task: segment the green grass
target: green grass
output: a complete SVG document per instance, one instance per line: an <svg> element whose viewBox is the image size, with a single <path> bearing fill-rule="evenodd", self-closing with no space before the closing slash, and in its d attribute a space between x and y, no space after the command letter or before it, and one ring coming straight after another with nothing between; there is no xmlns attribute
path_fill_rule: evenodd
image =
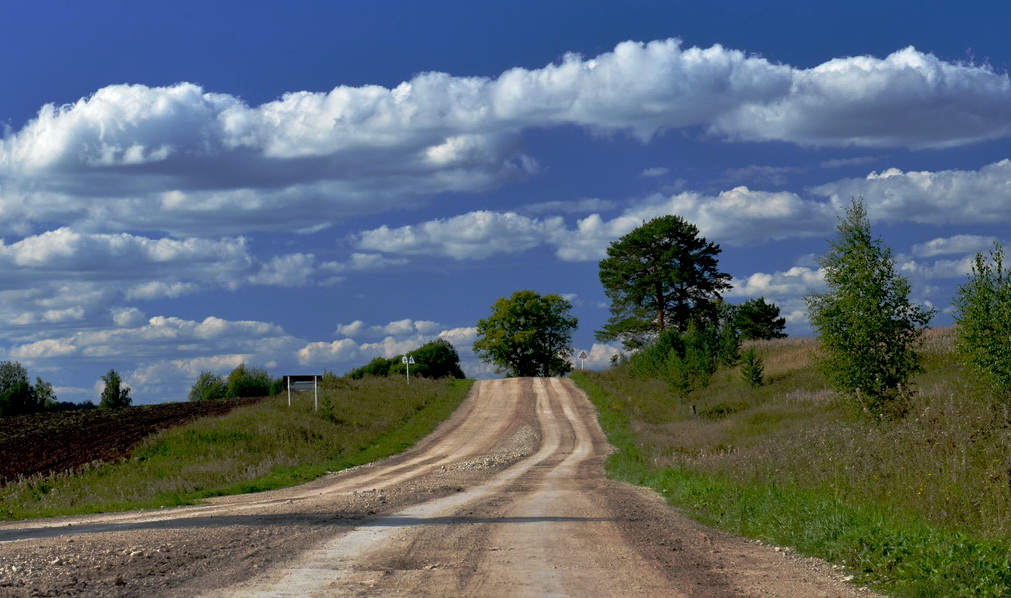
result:
<svg viewBox="0 0 1011 598"><path fill-rule="evenodd" d="M900 421L878 425L855 415L846 403L827 390L810 363L811 341L793 339L756 344L765 362L767 385L753 390L732 370L717 372L708 388L683 396L672 395L663 384L636 378L624 368L572 376L598 407L601 423L618 452L607 463L610 476L654 488L682 510L701 521L743 535L792 547L849 567L857 579L896 596L1011 596L1011 412L967 386L952 352L951 331L932 331L924 347L928 371L917 380L919 389L908 415ZM689 405L695 405L698 416L693 418Z"/></svg>
<svg viewBox="0 0 1011 598"><path fill-rule="evenodd" d="M455 410L468 393L473 381L414 379L409 386L400 380L374 378L357 381L334 379L321 387L319 411L314 411L311 392L296 396L290 409L284 396L236 409L225 416L202 419L158 434L145 441L128 460L114 464L100 463L79 472L46 477L38 476L0 488L0 519L13 519L183 505L214 496L268 490L312 480L324 474L383 458L409 448Z"/></svg>

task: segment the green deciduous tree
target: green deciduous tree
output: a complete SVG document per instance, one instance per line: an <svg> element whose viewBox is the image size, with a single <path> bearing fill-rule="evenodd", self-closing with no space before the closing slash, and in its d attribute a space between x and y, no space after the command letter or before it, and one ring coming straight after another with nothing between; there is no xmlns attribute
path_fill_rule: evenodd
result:
<svg viewBox="0 0 1011 598"><path fill-rule="evenodd" d="M189 394L189 400L194 402L223 399L226 397L227 390L227 386L224 378L210 371L204 371L199 375L198 379L191 388Z"/></svg>
<svg viewBox="0 0 1011 598"><path fill-rule="evenodd" d="M478 339L474 344L474 350L482 360L495 365L499 370L511 376L555 376L567 374L573 368L566 357L572 351L571 336L578 324L578 319L570 314L572 304L557 294L541 295L533 291L523 290L515 293L509 298L499 298L492 307L492 315L477 324Z"/></svg>
<svg viewBox="0 0 1011 598"><path fill-rule="evenodd" d="M958 350L963 359L977 377L986 384L1002 400L1011 399L1011 268L1005 267L1003 247L996 243L987 257L980 253L976 255L968 281L959 287L954 303L956 310L955 320L958 327Z"/></svg>
<svg viewBox="0 0 1011 598"><path fill-rule="evenodd" d="M0 364L0 415L18 415L36 412L36 403L32 388L29 382L27 371L20 363L8 361Z"/></svg>
<svg viewBox="0 0 1011 598"><path fill-rule="evenodd" d="M606 342L620 339L628 349L642 348L670 326L684 333L692 320L715 321L722 292L730 288L730 275L719 271L717 258L721 251L720 247L700 236L696 226L675 215L669 215L650 220L610 245L607 250L607 257L599 263L599 278L611 303L609 321L596 334L597 339Z"/></svg>
<svg viewBox="0 0 1011 598"><path fill-rule="evenodd" d="M435 339L408 353L415 361L410 370L412 376L435 378L452 377L461 379L465 377L460 364L459 354L450 342L443 339ZM376 357L364 366L349 371L345 376L351 379L360 379L367 376L384 377L406 374L406 367L402 361L403 355L398 355L392 358Z"/></svg>
<svg viewBox="0 0 1011 598"><path fill-rule="evenodd" d="M436 378L450 377L462 380L465 376L461 368L459 354L450 342L443 339L437 339L423 345L409 354L415 359L415 365L411 365L411 374L421 377Z"/></svg>
<svg viewBox="0 0 1011 598"><path fill-rule="evenodd" d="M101 394L99 407L103 409L116 409L130 406L132 402L130 395L130 388L123 386L121 377L114 369L110 369L108 373L101 378L105 384Z"/></svg>
<svg viewBox="0 0 1011 598"><path fill-rule="evenodd" d="M890 250L871 234L870 224L862 200L854 200L837 226L837 235L828 252L819 261L825 272L826 292L809 295L806 299L811 323L818 332L822 350L820 365L829 382L838 390L853 398L860 409L876 417L887 417L901 412L901 398L911 376L923 370L917 344L934 311L909 303L910 285L906 278L896 273Z"/></svg>
<svg viewBox="0 0 1011 598"><path fill-rule="evenodd" d="M7 361L0 364L0 416L36 413L54 409L58 401L51 384L37 377L34 385L30 384L27 370L18 362Z"/></svg>
<svg viewBox="0 0 1011 598"><path fill-rule="evenodd" d="M766 302L763 296L757 299L751 299L740 305L735 307L733 319L735 327L743 340L766 340L787 337L784 332L786 320L780 316L780 308L773 303Z"/></svg>
<svg viewBox="0 0 1011 598"><path fill-rule="evenodd" d="M37 377L34 386L33 384L34 400L39 411L49 411L54 409L58 403L58 398L51 383L44 381L41 377Z"/></svg>
<svg viewBox="0 0 1011 598"><path fill-rule="evenodd" d="M262 368L247 368L246 363L240 363L229 375L226 382L226 396L230 398L255 397L269 396L272 380L267 371Z"/></svg>

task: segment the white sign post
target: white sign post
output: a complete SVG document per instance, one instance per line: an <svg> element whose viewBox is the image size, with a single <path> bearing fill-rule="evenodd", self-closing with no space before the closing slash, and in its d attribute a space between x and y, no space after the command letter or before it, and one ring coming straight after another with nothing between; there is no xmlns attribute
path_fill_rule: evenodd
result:
<svg viewBox="0 0 1011 598"><path fill-rule="evenodd" d="M288 406L289 408L291 405L291 391L293 382L313 382L314 396L314 410L318 410L318 384L321 378L321 375L289 375L285 377L287 384Z"/></svg>
<svg viewBox="0 0 1011 598"><path fill-rule="evenodd" d="M407 384L411 383L410 382L410 365L415 364L415 361L413 357L409 357L407 354L402 357L402 363L407 366Z"/></svg>
<svg viewBox="0 0 1011 598"><path fill-rule="evenodd" d="M580 361L580 370L584 369L583 368L583 360L587 359L588 357L587 352L584 350L579 353L578 358Z"/></svg>

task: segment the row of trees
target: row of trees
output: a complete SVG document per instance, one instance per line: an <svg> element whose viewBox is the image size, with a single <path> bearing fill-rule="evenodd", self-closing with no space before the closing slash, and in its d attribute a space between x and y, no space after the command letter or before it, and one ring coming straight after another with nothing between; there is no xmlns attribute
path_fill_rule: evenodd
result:
<svg viewBox="0 0 1011 598"><path fill-rule="evenodd" d="M611 244L599 266L599 278L610 301L610 318L595 337L602 342L618 341L633 354L632 367L665 378L672 387L684 392L703 385L721 363L730 366L743 360L742 373L750 384L762 384L762 363L753 352L740 354L740 340L781 338L786 324L777 307L760 297L735 307L722 301L722 293L730 288L730 276L718 268L719 246L700 236L697 227L672 214L651 220ZM819 367L832 386L850 398L861 411L878 419L902 415L910 395L910 379L922 370L918 344L936 310L910 302L910 281L897 273L890 249L872 234L864 202L855 198L838 223L836 237L819 262L825 273L826 291L805 297L810 320L820 339ZM559 296L522 291L494 303L492 316L479 322L475 350L482 358L514 376L562 375L572 369L566 358L577 321L570 314L571 304ZM988 255L977 254L968 282L960 287L955 302L959 350L965 363L993 394L1007 401L1011 398L1011 269L1005 265L1003 248L996 244Z"/></svg>
<svg viewBox="0 0 1011 598"><path fill-rule="evenodd" d="M662 351L666 370L676 370L677 386L684 387L687 380L701 380L719 359L715 347L733 347L735 361L740 340L784 337L785 318L780 317L779 308L761 298L750 300L741 305L730 305L722 301L722 292L730 288L730 276L718 268L719 246L700 236L697 227L679 217L672 215L653 219L611 244L599 267L600 280L610 301L611 318L595 337L602 342L620 341L627 351L638 352L653 346L650 356ZM570 371L571 335L579 322L570 313L572 304L558 295L541 295L525 289L494 303L491 316L478 322L475 350L483 360L512 376L561 376ZM704 360L693 356L706 352ZM655 365L657 359L643 358Z"/></svg>
<svg viewBox="0 0 1011 598"><path fill-rule="evenodd" d="M211 371L202 371L189 393L189 400L194 402L232 398L257 397L273 395L280 391L284 381L280 379L272 379L266 369L257 367L251 368L247 367L245 363L241 363L225 377L218 375Z"/></svg>
<svg viewBox="0 0 1011 598"><path fill-rule="evenodd" d="M53 410L58 402L51 384L37 377L34 384L31 383L26 369L18 362L7 361L0 364L0 416L19 415Z"/></svg>
<svg viewBox="0 0 1011 598"><path fill-rule="evenodd" d="M626 349L633 350L632 368L666 379L671 387L684 392L705 384L719 364L734 365L740 358L740 338L780 338L785 323L776 307L761 298L736 307L723 304L721 293L729 288L730 277L718 269L719 246L699 236L697 228L674 215L651 220L612 244L600 266L600 279L611 302L611 317L596 337L602 341L620 340ZM890 249L873 235L863 202L855 199L839 220L836 237L819 261L825 273L826 291L806 296L809 318L820 339L819 367L831 385L850 398L858 409L877 419L901 416L910 396L910 378L923 370L917 344L936 310L911 303L909 281L896 272ZM987 257L977 254L969 282L960 288L955 304L959 329L959 348L967 364L994 393L1011 399L1011 270L1005 267L1003 250L997 245ZM762 365L753 352L744 356L743 374L750 384L761 384Z"/></svg>
<svg viewBox="0 0 1011 598"><path fill-rule="evenodd" d="M923 370L918 345L923 332L936 310L913 304L909 301L910 287L907 279L896 272L890 249L873 236L863 201L855 199L837 225L837 236L820 262L825 271L827 291L807 297L810 320L818 333L822 346L821 369L833 386L847 395L860 410L880 419L903 414L911 391L909 381ZM960 286L954 301L958 353L971 375L995 400L1006 402L1011 400L1011 268L1005 267L1003 247L996 243L989 252L976 254L967 282Z"/></svg>
<svg viewBox="0 0 1011 598"><path fill-rule="evenodd" d="M460 363L459 354L450 342L443 339L437 339L423 345L409 354L414 360L411 370L412 375L436 379L446 377L461 379L465 378ZM391 358L376 357L366 365L348 372L345 377L352 379L360 379L367 376L387 377L405 375L407 366L403 362L404 355L397 355Z"/></svg>
<svg viewBox="0 0 1011 598"><path fill-rule="evenodd" d="M730 288L731 277L719 269L720 246L703 238L695 226L675 215L652 219L611 244L599 266L599 278L610 301L610 318L595 337L602 342L618 341L635 355L636 367L662 373L672 387L685 391L704 384L719 365L734 366L741 361L740 340L782 338L785 324L778 307L760 297L735 306L724 302L721 294ZM852 398L861 410L877 417L887 417L900 410L912 376L922 370L917 343L935 311L909 302L910 282L896 273L890 250L872 234L863 201L855 199L837 225L837 236L819 262L825 273L827 291L806 297L810 319L821 341L820 367L832 385ZM474 351L483 359L511 376L556 376L570 372L571 336L578 324L569 301L558 295L542 295L525 289L494 303L491 316L478 322ZM955 304L960 333L959 347L967 363L995 392L1011 399L1011 272L1005 265L1003 249L996 245L989 255L977 254L969 282L961 287ZM266 370L240 364L226 378L205 370L190 390L190 401L275 394L282 390L283 380L272 380ZM20 363L0 363L0 415L47 410L57 402L51 386L38 378L33 386ZM448 341L438 339L412 352L416 376L464 378L457 352ZM130 405L129 390L114 369L103 377L102 408ZM405 366L399 357L379 358L347 374L347 378L404 374ZM761 364L754 353L743 355L749 383L761 383Z"/></svg>
<svg viewBox="0 0 1011 598"><path fill-rule="evenodd" d="M60 402L55 392L52 384L37 376L32 384L27 371L20 362L6 361L0 364L0 416L7 416L79 409L92 409L96 407L90 400L83 403ZM99 398L99 408L111 409L123 407L131 405L130 389L124 386L120 377L114 370L110 370L102 379L104 386Z"/></svg>
<svg viewBox="0 0 1011 598"><path fill-rule="evenodd" d="M225 377L210 371L203 371L190 389L189 401L201 401L249 397L272 396L286 389L284 378L272 378L264 368L249 368L242 362ZM431 378L453 377L460 379L465 377L461 367L458 353L451 343L443 339L437 339L423 345L409 354L416 361L411 367L412 375ZM406 374L406 365L402 363L402 354L391 358L377 357L365 366L352 370L346 374L346 378L359 379L368 376L383 377Z"/></svg>

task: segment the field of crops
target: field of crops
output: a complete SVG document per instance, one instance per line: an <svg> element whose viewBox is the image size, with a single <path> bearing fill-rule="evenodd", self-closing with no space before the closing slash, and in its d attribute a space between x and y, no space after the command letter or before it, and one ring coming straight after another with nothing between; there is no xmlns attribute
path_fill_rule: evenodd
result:
<svg viewBox="0 0 1011 598"><path fill-rule="evenodd" d="M155 432L205 416L223 415L238 406L252 403L261 399L234 399L225 401L185 402L138 406L114 410L85 410L0 418L0 485L31 475L72 471L95 461L112 462L125 458L138 443Z"/></svg>

